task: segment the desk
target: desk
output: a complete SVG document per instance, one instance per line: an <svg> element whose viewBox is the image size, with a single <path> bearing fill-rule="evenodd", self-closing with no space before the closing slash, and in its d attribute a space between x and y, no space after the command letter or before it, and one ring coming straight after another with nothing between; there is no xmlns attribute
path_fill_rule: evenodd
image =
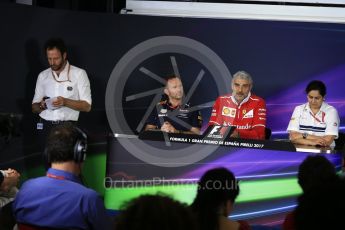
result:
<svg viewBox="0 0 345 230"><path fill-rule="evenodd" d="M233 171L236 177L241 180L240 186L241 191L236 203L236 209L232 217L236 219L263 218L270 218L278 213L287 212L293 209L295 205L296 197L301 191L297 183L296 175L299 165L308 155L315 154L306 151L302 152L296 152L296 148L290 143L271 141L235 140L239 143L250 143L245 148L239 147L201 143L189 143L198 138L187 135L179 136L169 135L170 145L160 139L153 139L161 134L152 134L151 139L140 139L136 136L129 136L117 134L108 136L107 167L107 176L105 182L107 188L105 194L105 204L108 209L117 210L126 201L142 194L161 192L172 195L176 199L189 203L194 199L197 181L203 173L209 169L217 167L225 167ZM337 168L341 169L341 154L324 154ZM196 160L190 164L191 159Z"/></svg>
<svg viewBox="0 0 345 230"><path fill-rule="evenodd" d="M297 144L295 145L296 151L301 152L317 153L332 154L336 154L337 152L334 148L330 147L319 147L313 146L299 145Z"/></svg>
<svg viewBox="0 0 345 230"><path fill-rule="evenodd" d="M235 138L230 138L226 140L220 139L208 138L202 135L197 135L187 134L189 135L183 134L185 135L170 133L166 133L158 131L147 131L140 134L139 137L140 139L145 140L161 141L177 143L201 144L230 147L236 147L256 149L276 150L281 151L296 151L295 146L291 142L287 141L279 141L255 140Z"/></svg>

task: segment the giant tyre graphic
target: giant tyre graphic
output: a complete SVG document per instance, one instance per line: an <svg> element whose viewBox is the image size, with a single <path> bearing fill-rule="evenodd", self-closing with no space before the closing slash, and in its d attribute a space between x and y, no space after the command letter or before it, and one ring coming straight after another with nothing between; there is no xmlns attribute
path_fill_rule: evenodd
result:
<svg viewBox="0 0 345 230"><path fill-rule="evenodd" d="M208 47L195 40L184 37L174 36L163 36L150 39L140 43L128 51L115 66L110 76L107 87L105 100L106 106L106 112L109 124L114 134L134 134L127 123L122 107L124 88L127 81L130 78L133 71L141 63L146 60L165 53L176 53L185 55L195 60L205 67L215 80L217 87L218 94L222 94L228 91L230 87L231 75L227 67L218 55ZM164 149L158 149L142 141L134 145L130 138L117 138L123 147L136 157L147 163L165 167L178 167L194 163L203 159L213 152L217 146L207 145L200 147L200 145L191 145L183 150L170 148ZM154 94L161 89L155 89L145 92L139 95L145 95ZM201 70L198 77L199 82L202 78L204 71ZM177 75L178 67L174 66L174 71ZM191 92L189 92L186 97L192 97ZM154 103L147 109L149 110L153 108ZM174 59L172 56L172 64L174 65ZM163 79L156 79L162 83ZM198 82L194 85L194 91ZM154 100L158 100L157 95ZM130 98L135 100L135 97Z"/></svg>

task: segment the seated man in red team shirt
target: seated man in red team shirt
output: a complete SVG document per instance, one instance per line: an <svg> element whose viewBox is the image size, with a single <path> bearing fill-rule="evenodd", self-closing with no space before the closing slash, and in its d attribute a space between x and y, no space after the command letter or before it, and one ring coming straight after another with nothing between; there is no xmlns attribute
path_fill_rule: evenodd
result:
<svg viewBox="0 0 345 230"><path fill-rule="evenodd" d="M266 111L266 105L263 99L251 93L253 82L251 77L246 71L239 71L233 76L232 83L232 94L229 94L218 97L213 107L209 125L235 126L236 130L232 133L231 137L238 137L248 139L265 139Z"/></svg>

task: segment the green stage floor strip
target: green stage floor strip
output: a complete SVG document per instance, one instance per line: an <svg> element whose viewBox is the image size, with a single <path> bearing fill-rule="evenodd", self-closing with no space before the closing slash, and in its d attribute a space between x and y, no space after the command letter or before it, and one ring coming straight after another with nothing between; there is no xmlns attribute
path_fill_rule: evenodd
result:
<svg viewBox="0 0 345 230"><path fill-rule="evenodd" d="M83 166L83 175L84 185L95 190L102 196L104 196L105 187L104 186L104 181L106 170L106 154L104 153L98 153L94 154L88 154Z"/></svg>
<svg viewBox="0 0 345 230"><path fill-rule="evenodd" d="M180 184L178 185L172 185L150 186L140 187L133 185L128 185L127 188L110 188L105 190L105 205L107 209L119 210L124 203L134 198L144 194L153 194L162 193L170 196L182 202L189 204L192 202L196 194L197 184ZM273 179L269 179L257 181L244 181L240 182L240 194L236 202L248 202L281 198L295 196L302 192L297 182L297 178L293 178Z"/></svg>

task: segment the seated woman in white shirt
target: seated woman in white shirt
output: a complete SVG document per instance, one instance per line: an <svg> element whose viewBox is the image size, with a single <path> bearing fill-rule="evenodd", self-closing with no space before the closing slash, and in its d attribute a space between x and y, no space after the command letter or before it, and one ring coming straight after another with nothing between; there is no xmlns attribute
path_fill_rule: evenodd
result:
<svg viewBox="0 0 345 230"><path fill-rule="evenodd" d="M314 80L309 83L305 89L307 96L308 103L303 104L296 107L295 108L288 126L287 130L289 133L289 138L293 143L298 144L317 146L334 146L334 139L338 138L339 124L340 122L337 110L332 106L324 102L326 93L326 87L324 83L320 81Z"/></svg>

